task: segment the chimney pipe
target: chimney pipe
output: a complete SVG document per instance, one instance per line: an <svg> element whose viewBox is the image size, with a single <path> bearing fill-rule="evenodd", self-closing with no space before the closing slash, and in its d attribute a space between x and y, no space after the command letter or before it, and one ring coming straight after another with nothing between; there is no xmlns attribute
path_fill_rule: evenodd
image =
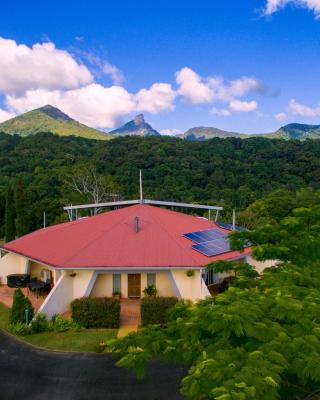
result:
<svg viewBox="0 0 320 400"><path fill-rule="evenodd" d="M134 219L134 230L135 232L139 232L139 218L136 216Z"/></svg>

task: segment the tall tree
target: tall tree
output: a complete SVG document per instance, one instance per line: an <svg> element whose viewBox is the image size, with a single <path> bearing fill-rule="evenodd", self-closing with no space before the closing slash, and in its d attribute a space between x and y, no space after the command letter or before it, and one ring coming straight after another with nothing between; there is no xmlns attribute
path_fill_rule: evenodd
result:
<svg viewBox="0 0 320 400"><path fill-rule="evenodd" d="M20 177L16 184L15 191L15 195L16 217L16 235L19 237L25 235L29 230L29 222L27 204L26 198L26 194L23 181Z"/></svg>
<svg viewBox="0 0 320 400"><path fill-rule="evenodd" d="M14 194L11 186L8 186L6 194L5 215L5 238L6 242L10 241L15 239L16 232L15 221L15 211L14 198Z"/></svg>
<svg viewBox="0 0 320 400"><path fill-rule="evenodd" d="M2 238L4 237L5 225L5 198L1 193L0 196L0 238Z"/></svg>

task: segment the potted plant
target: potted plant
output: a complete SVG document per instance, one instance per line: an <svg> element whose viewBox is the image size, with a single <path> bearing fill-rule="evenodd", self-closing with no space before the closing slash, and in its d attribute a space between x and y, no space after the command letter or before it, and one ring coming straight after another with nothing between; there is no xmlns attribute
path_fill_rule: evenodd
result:
<svg viewBox="0 0 320 400"><path fill-rule="evenodd" d="M157 290L155 286L156 285L150 284L152 285L148 285L143 291L144 295L150 297L155 297L157 294Z"/></svg>
<svg viewBox="0 0 320 400"><path fill-rule="evenodd" d="M121 293L117 291L116 291L112 293L112 297L115 299L120 300L121 296Z"/></svg>

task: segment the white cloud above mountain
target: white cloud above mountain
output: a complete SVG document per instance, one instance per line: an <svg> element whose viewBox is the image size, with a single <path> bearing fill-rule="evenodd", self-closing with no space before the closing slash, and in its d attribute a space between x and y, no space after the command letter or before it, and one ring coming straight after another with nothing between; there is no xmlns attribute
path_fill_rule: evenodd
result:
<svg viewBox="0 0 320 400"><path fill-rule="evenodd" d="M320 116L320 106L312 108L297 102L295 99L291 99L288 105L288 109L295 115L310 117L315 117Z"/></svg>
<svg viewBox="0 0 320 400"><path fill-rule="evenodd" d="M203 77L189 67L185 67L176 72L175 76L176 84L161 82L155 82L149 87L132 92L122 86L125 79L121 70L116 66L93 52L80 53L76 56L65 50L57 49L53 42L37 43L32 46L17 43L16 41L0 37L0 94L4 98L0 116L1 120L8 119L17 114L48 104L58 107L73 118L93 127L103 129L116 127L123 118L131 115L136 112L148 112L154 114L174 110L178 98L187 100L194 105L216 104L224 107L214 108L210 112L220 115L228 116L235 112L247 112L257 109L257 104L255 100L248 101L242 98L252 92L257 92L261 86L260 82L253 77L241 77L235 80L227 81L222 77L218 76ZM98 78L102 75L109 75L113 84L109 86L99 83Z"/></svg>
<svg viewBox="0 0 320 400"><path fill-rule="evenodd" d="M288 4L292 4L296 6L307 8L315 14L316 18L320 18L320 0L267 0L264 10L264 15L269 15L273 14L283 8Z"/></svg>
<svg viewBox="0 0 320 400"><path fill-rule="evenodd" d="M73 89L93 82L93 76L86 66L77 62L70 53L64 50L57 49L53 43L49 42L41 43L37 43L30 47L23 44L17 44L16 41L0 37L0 92L7 94L20 94L28 90L44 89L48 90L65 89Z"/></svg>

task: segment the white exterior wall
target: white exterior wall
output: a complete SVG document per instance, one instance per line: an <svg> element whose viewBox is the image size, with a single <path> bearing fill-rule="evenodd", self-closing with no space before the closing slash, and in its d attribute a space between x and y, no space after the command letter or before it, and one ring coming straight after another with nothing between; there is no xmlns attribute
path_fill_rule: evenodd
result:
<svg viewBox="0 0 320 400"><path fill-rule="evenodd" d="M251 255L248 255L246 258L246 262L251 265L255 267L256 270L259 274L262 273L265 268L268 268L276 265L276 264L280 262L277 260L267 260L262 262L260 261L255 260Z"/></svg>
<svg viewBox="0 0 320 400"><path fill-rule="evenodd" d="M193 276L189 277L186 274L187 270L171 270L172 277L175 283L176 287L180 294L181 298L186 299L193 301L204 299L207 297L211 297L210 293L205 283L202 278L200 270L194 270Z"/></svg>
<svg viewBox="0 0 320 400"><path fill-rule="evenodd" d="M13 253L8 253L1 258L0 259L0 280L1 284L6 284L7 282L7 275L14 274L22 274L26 273L28 264L28 260L24 257Z"/></svg>

